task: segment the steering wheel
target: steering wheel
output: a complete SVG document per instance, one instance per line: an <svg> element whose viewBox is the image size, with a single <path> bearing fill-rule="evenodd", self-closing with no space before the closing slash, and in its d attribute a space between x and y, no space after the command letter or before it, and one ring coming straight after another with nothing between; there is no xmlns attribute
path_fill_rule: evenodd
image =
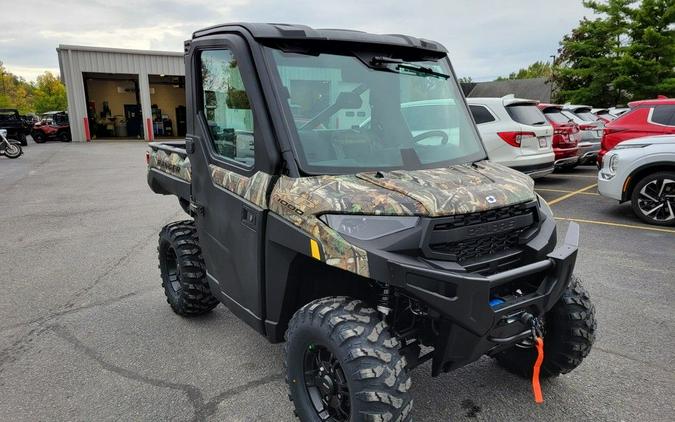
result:
<svg viewBox="0 0 675 422"><path fill-rule="evenodd" d="M432 137L440 137L441 139L440 145L444 145L447 144L449 138L447 133L441 130L432 130L425 132L421 133L413 137L413 142L418 143L425 139Z"/></svg>

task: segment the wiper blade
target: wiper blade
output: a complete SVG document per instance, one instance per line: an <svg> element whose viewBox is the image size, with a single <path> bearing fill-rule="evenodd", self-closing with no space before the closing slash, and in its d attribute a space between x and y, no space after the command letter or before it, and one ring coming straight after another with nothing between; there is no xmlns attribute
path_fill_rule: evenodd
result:
<svg viewBox="0 0 675 422"><path fill-rule="evenodd" d="M379 56L371 58L371 65L380 66L390 64L394 64L396 70L405 70L420 75L439 77L439 78L448 79L450 75L435 71L431 68L404 61L400 59L396 59L388 57ZM384 67L383 69L391 70L390 68Z"/></svg>

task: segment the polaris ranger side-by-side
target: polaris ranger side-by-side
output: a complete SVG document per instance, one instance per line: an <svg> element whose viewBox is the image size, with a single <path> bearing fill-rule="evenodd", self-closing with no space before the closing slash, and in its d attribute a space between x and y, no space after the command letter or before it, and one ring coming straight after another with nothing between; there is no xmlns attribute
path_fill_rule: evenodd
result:
<svg viewBox="0 0 675 422"><path fill-rule="evenodd" d="M431 359L432 376L461 367L487 355L512 372L528 377L540 370L543 376L555 376L575 369L591 350L596 326L593 307L579 280L572 275L578 245L578 225L571 223L563 243L556 246L556 224L547 203L535 193L532 178L489 161L443 47L436 42L400 35L379 35L343 30L319 30L297 25L237 23L212 27L194 33L185 46L188 136L185 143L151 143L148 155L148 182L154 193L176 195L190 219L165 225L160 234L158 249L162 282L168 302L177 314L188 316L206 313L222 302L237 316L273 342L285 341L287 382L297 414L302 421L394 421L411 419L410 370ZM543 339L543 363L536 365Z"/></svg>

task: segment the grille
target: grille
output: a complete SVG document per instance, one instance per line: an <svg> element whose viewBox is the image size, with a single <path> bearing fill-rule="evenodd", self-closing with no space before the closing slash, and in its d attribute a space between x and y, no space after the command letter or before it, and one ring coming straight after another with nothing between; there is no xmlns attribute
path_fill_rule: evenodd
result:
<svg viewBox="0 0 675 422"><path fill-rule="evenodd" d="M459 262L475 259L485 256L494 254L514 247L518 245L519 236L523 229L512 231L508 233L481 237L443 244L431 245L431 249L435 251L450 255L450 257Z"/></svg>
<svg viewBox="0 0 675 422"><path fill-rule="evenodd" d="M484 212L467 214L449 217L432 225L431 233L428 237L428 247L427 251L430 258L449 260L461 263L478 260L498 253L518 248L520 235L534 224L536 220L533 204L523 203ZM494 226L488 230L497 232L485 235L467 233L481 233L481 230L466 230L465 228L473 226L477 228L482 224L498 222L504 220L509 223L503 227Z"/></svg>

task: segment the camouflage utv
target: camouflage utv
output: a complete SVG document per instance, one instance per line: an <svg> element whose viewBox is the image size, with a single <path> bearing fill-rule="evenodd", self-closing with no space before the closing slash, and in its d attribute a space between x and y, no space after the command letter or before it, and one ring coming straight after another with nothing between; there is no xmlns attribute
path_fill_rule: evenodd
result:
<svg viewBox="0 0 675 422"><path fill-rule="evenodd" d="M154 193L176 195L190 219L166 225L160 233L158 247L162 282L169 305L181 316L204 314L220 303L272 342L286 341L286 378L297 416L304 421L407 421L413 417L410 370L430 360L432 377L459 368L487 355L507 369L527 378L539 370L543 376L555 376L575 369L591 350L596 326L593 307L579 280L572 275L577 251L578 225L571 223L563 242L556 247L556 225L549 206L535 192L530 177L489 161L457 83L445 49L436 42L400 35L377 35L345 30L317 30L304 26L273 24L226 24L197 31L185 45L188 136L185 143L152 143L148 155L148 182ZM544 347L543 363L535 364ZM408 106L421 101L426 107Z"/></svg>

